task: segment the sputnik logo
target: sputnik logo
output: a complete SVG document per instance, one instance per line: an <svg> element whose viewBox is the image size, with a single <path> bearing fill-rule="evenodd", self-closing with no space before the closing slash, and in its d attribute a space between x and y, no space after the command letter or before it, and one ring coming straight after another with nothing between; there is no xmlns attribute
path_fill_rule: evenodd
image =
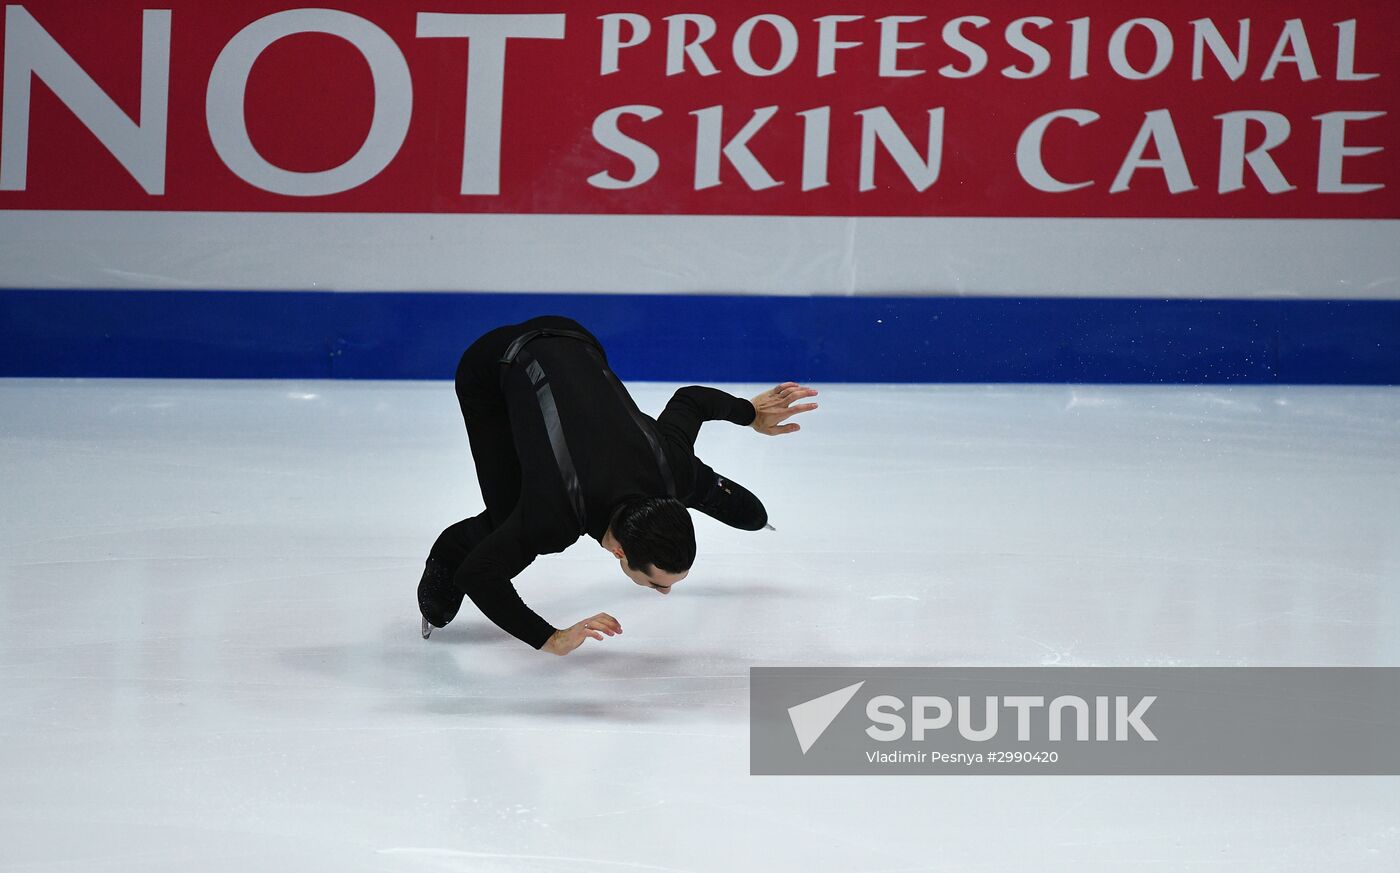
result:
<svg viewBox="0 0 1400 873"><path fill-rule="evenodd" d="M791 707L787 710L803 755L804 756L846 706L854 695L865 683L862 681Z"/></svg>

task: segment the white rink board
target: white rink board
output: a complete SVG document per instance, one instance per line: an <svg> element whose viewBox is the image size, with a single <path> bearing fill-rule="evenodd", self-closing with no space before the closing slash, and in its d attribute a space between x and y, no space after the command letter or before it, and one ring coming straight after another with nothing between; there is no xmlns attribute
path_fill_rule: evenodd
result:
<svg viewBox="0 0 1400 873"><path fill-rule="evenodd" d="M0 211L0 288L694 293L1204 298L1400 299L1400 221L1312 220L947 218L239 213Z"/></svg>

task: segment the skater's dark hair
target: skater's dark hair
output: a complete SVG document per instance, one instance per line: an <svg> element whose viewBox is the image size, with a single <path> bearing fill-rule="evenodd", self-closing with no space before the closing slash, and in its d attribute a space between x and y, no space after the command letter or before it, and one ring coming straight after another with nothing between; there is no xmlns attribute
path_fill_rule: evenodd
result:
<svg viewBox="0 0 1400 873"><path fill-rule="evenodd" d="M632 568L649 575L653 566L665 572L677 573L689 570L695 560L696 546L693 522L687 509L678 499L667 497L654 497L634 500L619 505L612 515L610 529L622 548L628 563Z"/></svg>

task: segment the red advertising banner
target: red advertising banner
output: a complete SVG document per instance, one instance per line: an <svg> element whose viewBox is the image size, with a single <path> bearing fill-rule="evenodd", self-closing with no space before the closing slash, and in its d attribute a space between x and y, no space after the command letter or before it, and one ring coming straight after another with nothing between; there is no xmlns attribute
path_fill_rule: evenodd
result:
<svg viewBox="0 0 1400 873"><path fill-rule="evenodd" d="M908 0L636 3L436 0L345 2L312 8L277 2L31 0L5 6L0 134L0 209L792 215L1400 218L1399 3L1388 0L1173 2L1130 0L912 2Z"/></svg>

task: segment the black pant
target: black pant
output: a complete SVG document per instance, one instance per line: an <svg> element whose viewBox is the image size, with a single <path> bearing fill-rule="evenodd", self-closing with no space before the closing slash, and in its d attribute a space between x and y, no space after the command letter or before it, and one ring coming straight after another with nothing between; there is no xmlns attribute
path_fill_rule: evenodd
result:
<svg viewBox="0 0 1400 873"><path fill-rule="evenodd" d="M503 365L499 362L507 348L517 337L531 329L548 328L578 331L593 336L573 319L557 316L542 316L517 325L507 325L488 332L474 342L461 356L455 377L455 390L467 432L478 481L486 508L479 514L451 525L440 534L429 555L454 571L475 546L511 514L519 497L521 486L521 473L501 378Z"/></svg>

